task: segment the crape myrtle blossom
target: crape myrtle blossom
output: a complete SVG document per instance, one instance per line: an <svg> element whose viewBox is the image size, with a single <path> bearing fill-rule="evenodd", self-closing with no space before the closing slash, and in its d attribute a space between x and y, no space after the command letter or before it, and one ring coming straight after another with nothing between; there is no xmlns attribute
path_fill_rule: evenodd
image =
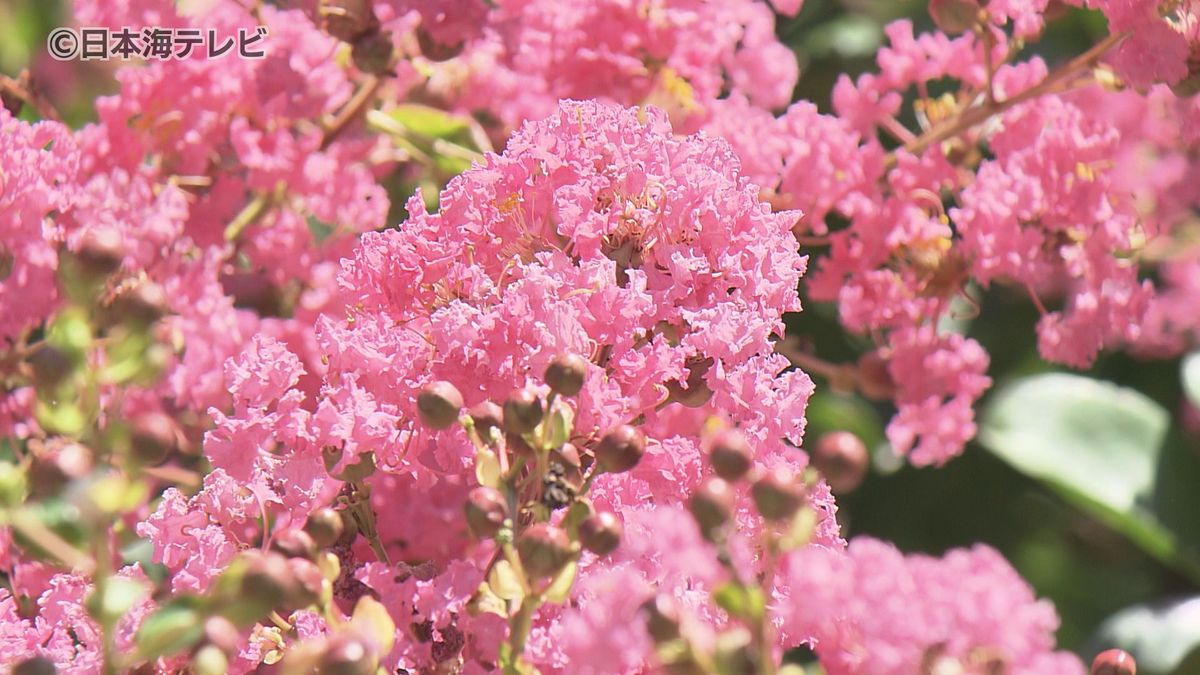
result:
<svg viewBox="0 0 1200 675"><path fill-rule="evenodd" d="M568 101L548 120L523 126L502 155L492 155L446 187L438 214L426 214L418 197L409 204L412 215L399 229L366 235L338 278L346 316L322 319L317 338L328 364L314 412L309 413L296 388L300 362L275 340L259 340L226 370L235 403L234 415L218 415L204 446L214 466L251 486L272 508L299 518L325 493L321 453L336 447L335 473L371 452L379 471L368 480L373 507L389 516L379 521L379 539L394 560L429 560L434 580L455 572L470 555L460 516L474 450L461 431L432 432L416 422L415 395L431 378L454 382L468 406L523 386L562 350L593 355L573 423L581 448L611 426L636 418L650 441L644 460L629 474L601 476L594 484L595 502L619 513L683 499L701 477L699 432L711 409L719 410L753 439L761 460L803 468L803 411L812 383L771 350L783 311L799 309L794 293L804 262L789 231L798 214L770 211L737 173L737 162L723 142L702 136L676 138L662 111ZM401 662L415 667L431 658L427 645L407 634L399 640ZM827 490L818 540L833 546L839 541ZM535 626L530 652L552 666L559 652ZM378 593L391 592L368 566L357 578ZM440 629L471 632L463 626L417 611ZM708 403L706 409L681 406L679 399ZM368 560L373 553L360 545L354 559ZM399 626L405 611L390 607Z"/></svg>
<svg viewBox="0 0 1200 675"><path fill-rule="evenodd" d="M1197 101L1157 84L1146 92L1106 87L1106 69L1074 90L1054 94L1052 85L1091 74L1096 61L1078 60L1051 72L1040 58L1011 62L1012 38L1036 39L1045 3L965 2L934 3L934 18L944 22L948 6L973 8L954 36L939 31L916 35L910 21L897 21L884 29L890 43L877 54L878 72L838 80L831 115L802 100L776 118L735 95L716 104L706 128L729 139L766 198L778 207L799 209L805 214L795 229L803 241L829 246L817 252L805 289L814 300L836 302L845 328L872 337L888 374L897 413L886 430L893 447L916 464L939 464L958 454L974 434L973 404L989 385L987 355L972 339L944 333L945 319L971 315L978 290L1005 285L1031 297L1043 315L1036 328L1043 357L1077 368L1088 367L1102 349L1123 348L1167 354L1190 344L1188 320L1172 317L1187 299L1189 253L1163 260L1161 291L1138 269L1141 262L1155 262L1200 196L1194 188L1196 154L1185 130ZM1139 87L1180 80L1156 70L1152 61L1186 38L1194 51L1194 5L1180 2L1165 19L1156 13L1156 3L1095 3L1119 31L1097 49L1095 59L1112 59L1115 74ZM1173 34L1161 48L1138 47L1145 63L1130 63L1124 48L1160 29ZM920 133L907 130L897 120L903 101L915 90ZM928 89L947 80L962 83L958 95L929 96ZM885 153L882 137L898 140L901 147Z"/></svg>
<svg viewBox="0 0 1200 675"><path fill-rule="evenodd" d="M268 665L303 673L344 664L422 671L646 672L687 654L704 660L743 638L774 664L796 646L809 645L829 673L986 672L1081 673L1080 661L1054 649L1055 614L994 550L981 546L931 558L858 537L847 546L803 416L815 383L785 355L783 315L802 310L798 296L836 304L843 327L874 343L857 365L821 370L897 407L886 436L914 465L944 464L975 435L974 404L990 385L988 353L950 325L978 310L979 289L1014 288L1039 307L1038 344L1047 360L1085 368L1106 348L1172 355L1194 345L1198 255L1183 245L1196 204L1198 99L1186 93L1197 64L1195 3L1083 2L1106 15L1114 36L1064 66L1013 58L1047 21L1045 0L968 0L930 5L940 31L918 34L908 20L888 25L876 72L837 81L830 112L792 99L797 60L775 36L776 13L795 14L800 1L551 2L540 0L316 0L277 4L76 1L78 25L270 28L266 58L152 61L117 68L117 93L97 100L97 122L78 130L0 113L0 433L16 460L0 463L0 507L18 517L0 531L0 666L39 654L67 673L140 666L159 672L251 672ZM492 132L499 154L455 146L475 163L441 191L410 194L402 222L388 228L388 198L435 142L375 131L398 103ZM186 640L166 645L162 621L184 616ZM911 101L920 129L901 126Z"/></svg>

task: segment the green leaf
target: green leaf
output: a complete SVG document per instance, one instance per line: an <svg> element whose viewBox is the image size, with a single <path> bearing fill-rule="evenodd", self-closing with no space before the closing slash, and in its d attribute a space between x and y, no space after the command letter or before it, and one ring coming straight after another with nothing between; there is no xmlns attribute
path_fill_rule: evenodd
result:
<svg viewBox="0 0 1200 675"><path fill-rule="evenodd" d="M499 560L493 566L487 582L492 592L498 597L504 600L515 601L523 599L524 595L524 590L519 578L509 563L505 560Z"/></svg>
<svg viewBox="0 0 1200 675"><path fill-rule="evenodd" d="M807 506L798 510L792 519L787 530L780 539L779 544L782 550L788 551L806 546L810 541L818 523L818 515L814 508Z"/></svg>
<svg viewBox="0 0 1200 675"><path fill-rule="evenodd" d="M470 123L467 119L439 109L424 105L408 103L399 105L388 113L392 119L408 130L431 139L435 138L450 139L469 131Z"/></svg>
<svg viewBox="0 0 1200 675"><path fill-rule="evenodd" d="M47 343L56 348L73 360L81 361L92 342L92 329L85 312L78 308L70 308L65 310L53 319L47 330L46 339Z"/></svg>
<svg viewBox="0 0 1200 675"><path fill-rule="evenodd" d="M101 588L95 591L88 597L87 608L94 618L102 624L113 625L133 607L148 591L147 585L139 580L120 577L109 577Z"/></svg>
<svg viewBox="0 0 1200 675"><path fill-rule="evenodd" d="M569 599L571 590L577 571L577 564L573 561L563 567L556 575L544 594L544 599L548 602L556 604L560 604L564 603Z"/></svg>
<svg viewBox="0 0 1200 675"><path fill-rule="evenodd" d="M713 600L720 607L733 616L749 622L758 622L765 612L765 602L760 588L747 586L736 582L726 582L716 588L713 592Z"/></svg>
<svg viewBox="0 0 1200 675"><path fill-rule="evenodd" d="M1083 495L1116 512L1126 514L1133 512L1152 491L1155 467L1168 426L1169 415L1161 406L1135 391L1080 376L1061 374L1044 374L1018 380L1000 390L985 409L979 439L985 446L1021 471Z"/></svg>
<svg viewBox="0 0 1200 675"><path fill-rule="evenodd" d="M979 440L988 449L1025 474L1046 482L1069 500L1115 529L1120 531L1152 555L1194 577L1200 578L1200 563L1180 557L1175 534L1168 530L1153 509L1157 473L1169 425L1169 415L1159 404L1134 390L1076 375L1049 373L1017 379L996 393L983 412Z"/></svg>
<svg viewBox="0 0 1200 675"><path fill-rule="evenodd" d="M175 654L191 647L203 637L204 616L199 607L199 599L188 596L184 596L170 601L145 618L137 632L135 640L140 658L148 660Z"/></svg>
<svg viewBox="0 0 1200 675"><path fill-rule="evenodd" d="M1130 652L1136 659L1139 675L1167 675L1173 673L1193 673L1198 671L1180 667L1200 646L1200 596L1161 605L1139 605L1127 608L1112 616L1102 624L1094 641L1098 648L1118 647Z"/></svg>
<svg viewBox="0 0 1200 675"><path fill-rule="evenodd" d="M481 486L496 488L500 488L501 476L501 471L498 458L494 452L489 449L484 448L477 450L475 457L476 466L475 473L477 480Z"/></svg>
<svg viewBox="0 0 1200 675"><path fill-rule="evenodd" d="M1186 356L1181 363L1181 372L1184 392L1189 402L1194 406L1200 408L1200 351L1196 351Z"/></svg>
<svg viewBox="0 0 1200 675"><path fill-rule="evenodd" d="M545 443L547 448L559 448L568 441L573 431L574 413L572 409L560 401L552 409L544 422Z"/></svg>

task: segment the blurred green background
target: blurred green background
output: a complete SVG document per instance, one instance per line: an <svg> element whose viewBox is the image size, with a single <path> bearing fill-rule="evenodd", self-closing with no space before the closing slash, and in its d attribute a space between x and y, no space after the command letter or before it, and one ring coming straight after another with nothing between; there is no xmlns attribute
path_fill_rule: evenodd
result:
<svg viewBox="0 0 1200 675"><path fill-rule="evenodd" d="M1118 644L1136 653L1142 675L1200 673L1200 601L1178 604L1200 596L1200 445L1185 392L1200 399L1200 371L1188 389L1180 360L1148 361L1106 354L1091 371L1062 378L1027 379L1058 371L1037 358L1034 328L1038 315L1023 294L995 288L983 294L979 315L961 327L990 351L995 387L982 404L982 442L973 443L963 456L936 470L901 467L887 449L882 429L893 410L821 388L810 411L809 439L829 430L850 428L877 450L874 470L861 488L839 499L846 535L870 535L891 540L904 550L937 553L982 541L999 549L1042 596L1054 601L1061 616L1060 644L1089 659L1097 650ZM803 73L794 97L813 101L825 112L836 76L872 70L885 23L910 17L919 30L933 29L924 2L905 0L807 0L799 16L778 21L777 34L795 50ZM43 56L47 32L66 22L64 3L47 0L0 0L0 72L15 78L26 67L69 124L77 126L94 119L93 99L116 90L109 64L58 63ZM1043 39L1025 49L1055 64L1084 50L1107 32L1102 16L1057 5ZM806 312L789 317L789 332L802 336L822 358L836 362L853 360L869 346L838 328L835 308L806 300Z"/></svg>

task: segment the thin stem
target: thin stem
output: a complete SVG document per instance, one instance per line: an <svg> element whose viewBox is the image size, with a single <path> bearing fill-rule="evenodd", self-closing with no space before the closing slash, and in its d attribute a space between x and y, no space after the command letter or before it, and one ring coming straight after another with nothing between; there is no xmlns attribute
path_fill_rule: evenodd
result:
<svg viewBox="0 0 1200 675"><path fill-rule="evenodd" d="M957 136L984 121L1017 105L1041 96L1054 90L1094 64L1101 56L1124 40L1130 33L1125 32L1111 35L1049 74L1042 82L1011 97L1001 101L987 102L978 106L966 109L959 114L935 126L911 143L905 145L905 150L913 154L919 154L932 145ZM896 163L895 153L890 153L886 161L888 167Z"/></svg>
<svg viewBox="0 0 1200 675"><path fill-rule="evenodd" d="M0 73L0 93L4 93L19 100L24 104L31 106L41 118L61 122L62 118L52 104L33 87L28 69L21 73L20 77L16 79Z"/></svg>
<svg viewBox="0 0 1200 675"><path fill-rule="evenodd" d="M363 82L349 101L335 115L324 128L324 134L319 149L323 152L342 134L352 120L358 117L371 101L382 83L382 79L372 74Z"/></svg>

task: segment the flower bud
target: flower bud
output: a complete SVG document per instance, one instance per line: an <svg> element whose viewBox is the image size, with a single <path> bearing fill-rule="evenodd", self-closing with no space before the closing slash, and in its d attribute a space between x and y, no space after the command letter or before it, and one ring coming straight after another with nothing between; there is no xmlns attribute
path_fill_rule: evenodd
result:
<svg viewBox="0 0 1200 675"><path fill-rule="evenodd" d="M39 655L24 659L12 667L11 675L55 675L57 671L55 666L51 661L44 657Z"/></svg>
<svg viewBox="0 0 1200 675"><path fill-rule="evenodd" d="M474 536L480 539L485 539L493 537L497 534L508 516L508 510L506 502L502 494L494 488L480 486L471 490L464 506L464 512L468 527Z"/></svg>
<svg viewBox="0 0 1200 675"><path fill-rule="evenodd" d="M147 412L136 417L131 424L131 434L130 445L133 457L142 464L153 466L163 462L179 447L174 419L162 412Z"/></svg>
<svg viewBox="0 0 1200 675"><path fill-rule="evenodd" d="M465 42L461 41L452 45L445 44L434 39L424 27L420 26L416 31L418 43L422 56L431 61L439 62L448 60L461 54L465 46Z"/></svg>
<svg viewBox="0 0 1200 675"><path fill-rule="evenodd" d="M630 470L637 465L645 452L645 438L639 430L629 425L621 425L611 430L602 438L595 451L597 461L603 470L610 473L622 473Z"/></svg>
<svg viewBox="0 0 1200 675"><path fill-rule="evenodd" d="M15 255L10 247L0 241L0 282L7 280L11 274L15 266Z"/></svg>
<svg viewBox="0 0 1200 675"><path fill-rule="evenodd" d="M821 435L810 456L813 466L824 476L832 491L839 494L851 492L861 484L867 472L869 461L867 449L858 437L847 431L835 431Z"/></svg>
<svg viewBox="0 0 1200 675"><path fill-rule="evenodd" d="M856 366L856 380L858 388L864 397L877 401L885 401L893 399L896 391L896 384L888 368L888 360L884 358L879 349L864 353L858 360Z"/></svg>
<svg viewBox="0 0 1200 675"><path fill-rule="evenodd" d="M753 453L745 437L739 432L735 430L721 431L712 441L709 459L715 473L722 478L728 481L736 481L745 476L751 468L753 463Z"/></svg>
<svg viewBox="0 0 1200 675"><path fill-rule="evenodd" d="M324 647L315 672L319 675L374 675L378 667L378 657L373 648L360 638L354 635L342 634L331 637Z"/></svg>
<svg viewBox="0 0 1200 675"><path fill-rule="evenodd" d="M644 603L641 608L646 617L646 629L656 644L660 644L677 639L680 635L681 618L677 604L670 596L659 594Z"/></svg>
<svg viewBox="0 0 1200 675"><path fill-rule="evenodd" d="M323 29L335 38L350 43L359 37L379 30L379 22L373 10L373 0L320 0L317 12L322 22Z"/></svg>
<svg viewBox="0 0 1200 675"><path fill-rule="evenodd" d="M320 568L310 560L305 558L295 557L286 561L294 581L288 589L284 600L283 609L288 612L304 608L317 602L320 598L325 580Z"/></svg>
<svg viewBox="0 0 1200 675"><path fill-rule="evenodd" d="M83 274L92 279L98 280L109 276L119 268L124 259L124 248L121 234L117 230L109 228L96 228L85 232L75 257Z"/></svg>
<svg viewBox="0 0 1200 675"><path fill-rule="evenodd" d="M948 35L956 35L967 31L974 27L978 20L981 9L977 0L931 0L929 4L929 11L937 27Z"/></svg>
<svg viewBox="0 0 1200 675"><path fill-rule="evenodd" d="M721 478L713 477L705 481L693 494L689 502L689 509L695 519L704 538L711 541L715 540L720 529L731 520L735 506L735 494L731 485Z"/></svg>
<svg viewBox="0 0 1200 675"><path fill-rule="evenodd" d="M82 478L91 472L93 465L92 451L81 443L69 442L58 447L47 448L33 456L29 469L30 486L33 492L42 496L55 494L72 481Z"/></svg>
<svg viewBox="0 0 1200 675"><path fill-rule="evenodd" d="M694 359L690 359L687 366L688 372L685 383L675 380L664 383L672 400L688 407L696 408L704 406L711 399L713 392L706 382L704 378L714 362L712 358Z"/></svg>
<svg viewBox="0 0 1200 675"><path fill-rule="evenodd" d="M573 396L579 393L583 387L586 376L588 364L584 358L576 354L570 353L558 356L550 363L545 372L544 378L546 383L557 393L564 396Z"/></svg>
<svg viewBox="0 0 1200 675"><path fill-rule="evenodd" d="M241 640L240 631L229 619L219 615L214 615L207 618L204 623L204 640L209 644L218 648L227 655L232 656L239 652Z"/></svg>
<svg viewBox="0 0 1200 675"><path fill-rule="evenodd" d="M285 311L285 299L282 291L264 272L241 271L221 276L220 281L225 295L231 297L235 308L252 310L261 316L283 316Z"/></svg>
<svg viewBox="0 0 1200 675"><path fill-rule="evenodd" d="M229 657L222 649L210 644L201 646L192 657L189 671L195 675L223 675L228 672L228 661Z"/></svg>
<svg viewBox="0 0 1200 675"><path fill-rule="evenodd" d="M338 511L328 507L323 507L310 514L303 529L312 539L315 545L322 549L330 547L337 543L344 533L345 527L342 516Z"/></svg>
<svg viewBox="0 0 1200 675"><path fill-rule="evenodd" d="M485 401L471 408L468 413L474 423L479 434L485 439L487 438L487 430L491 428L496 428L503 429L503 411L501 407L492 401Z"/></svg>
<svg viewBox="0 0 1200 675"><path fill-rule="evenodd" d="M790 518L806 503L806 495L804 487L789 470L781 468L765 473L752 484L751 493L759 513L768 520L782 521Z"/></svg>
<svg viewBox="0 0 1200 675"><path fill-rule="evenodd" d="M462 396L454 385L446 381L435 381L425 386L417 396L418 415L423 423L433 429L446 429L455 423L464 404Z"/></svg>
<svg viewBox="0 0 1200 675"><path fill-rule="evenodd" d="M599 556L606 556L619 546L623 530L621 522L612 512L603 511L586 518L579 526L578 531L580 542L584 548Z"/></svg>
<svg viewBox="0 0 1200 675"><path fill-rule="evenodd" d="M169 308L168 298L162 287L156 283L149 281L144 281L128 291L118 296L112 303L112 315L117 321L142 326L148 326L164 316Z"/></svg>
<svg viewBox="0 0 1200 675"><path fill-rule="evenodd" d="M285 558L277 553L255 553L249 554L251 557L241 581L238 599L247 602L263 615L283 604L286 599L293 594L296 583L295 577Z"/></svg>
<svg viewBox="0 0 1200 675"><path fill-rule="evenodd" d="M544 412L542 401L532 390L522 389L512 393L504 403L503 410L503 421L506 431L515 435L520 435L528 433L534 430L543 418Z"/></svg>
<svg viewBox="0 0 1200 675"><path fill-rule="evenodd" d="M291 558L312 558L316 552L316 545L312 537L303 530L287 529L276 533L271 542L271 549Z"/></svg>
<svg viewBox="0 0 1200 675"><path fill-rule="evenodd" d="M62 383L69 376L75 371L75 365L71 358L61 350L48 344L43 344L28 357L28 361L32 369L34 385L39 389L51 389Z"/></svg>
<svg viewBox="0 0 1200 675"><path fill-rule="evenodd" d="M517 549L524 569L532 579L552 577L569 562L572 556L571 543L566 533L556 526L545 523L536 523L522 532L517 541Z"/></svg>
<svg viewBox="0 0 1200 675"><path fill-rule="evenodd" d="M381 75L391 72L393 68L394 46L389 33L376 31L362 36L353 41L351 56L354 66L366 74Z"/></svg>
<svg viewBox="0 0 1200 675"><path fill-rule="evenodd" d="M1090 675L1136 675L1137 670L1134 658L1128 653L1119 649L1110 649L1096 656L1091 665Z"/></svg>

